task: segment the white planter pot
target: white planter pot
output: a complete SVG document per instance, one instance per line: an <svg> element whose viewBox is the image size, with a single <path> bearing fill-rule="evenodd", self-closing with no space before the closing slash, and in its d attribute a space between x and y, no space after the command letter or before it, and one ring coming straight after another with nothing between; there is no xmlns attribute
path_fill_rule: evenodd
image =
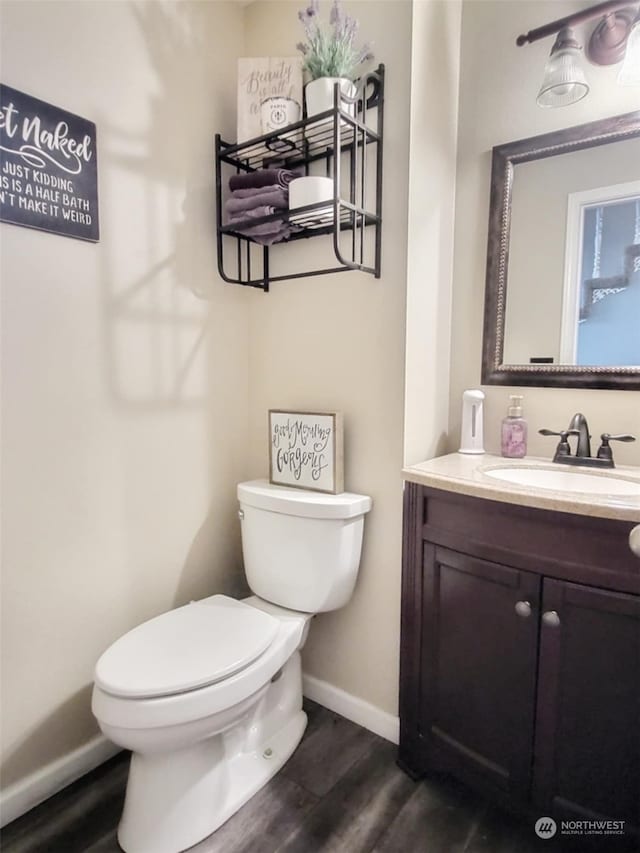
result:
<svg viewBox="0 0 640 853"><path fill-rule="evenodd" d="M305 98L308 118L334 108L334 84L339 82L341 91L349 97L355 97L357 90L355 84L347 78L322 77L309 82L305 89ZM337 105L346 113L355 117L355 104L349 104L342 102Z"/></svg>

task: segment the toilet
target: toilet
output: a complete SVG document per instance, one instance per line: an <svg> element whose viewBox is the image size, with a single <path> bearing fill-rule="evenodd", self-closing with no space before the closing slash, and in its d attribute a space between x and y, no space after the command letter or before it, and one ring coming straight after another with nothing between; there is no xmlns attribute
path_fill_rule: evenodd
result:
<svg viewBox="0 0 640 853"><path fill-rule="evenodd" d="M179 853L208 836L245 803L283 766L302 738L308 720L303 710L300 650L305 643L311 615L344 607L352 595L359 567L365 514L371 509L370 497L350 493L324 494L253 481L237 485L245 571L253 596L240 601L217 594L162 614L129 631L104 652L95 668L92 710L106 738L132 752L125 803L117 838L125 853Z"/></svg>

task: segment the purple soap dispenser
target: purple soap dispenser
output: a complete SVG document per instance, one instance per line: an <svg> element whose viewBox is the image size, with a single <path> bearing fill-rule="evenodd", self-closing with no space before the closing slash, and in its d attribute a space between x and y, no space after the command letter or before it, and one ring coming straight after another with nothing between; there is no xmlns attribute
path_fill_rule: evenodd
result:
<svg viewBox="0 0 640 853"><path fill-rule="evenodd" d="M510 402L506 417L502 420L501 431L501 452L503 457L512 458L523 458L527 451L527 437L528 427L526 419L522 415L522 403L523 397L519 395L510 395Z"/></svg>

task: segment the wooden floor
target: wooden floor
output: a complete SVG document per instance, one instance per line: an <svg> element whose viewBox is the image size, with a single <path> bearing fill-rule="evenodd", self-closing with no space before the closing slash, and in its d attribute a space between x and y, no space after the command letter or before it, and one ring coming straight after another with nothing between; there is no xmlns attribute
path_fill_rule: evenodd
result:
<svg viewBox="0 0 640 853"><path fill-rule="evenodd" d="M318 705L304 701L310 722L301 745L277 776L214 834L190 849L190 853L402 853L558 853L556 842L537 839L532 826L509 817L453 782L414 782L395 765L396 748L390 743ZM116 829L123 802L129 756L121 754L5 828L1 846L4 853L118 853Z"/></svg>

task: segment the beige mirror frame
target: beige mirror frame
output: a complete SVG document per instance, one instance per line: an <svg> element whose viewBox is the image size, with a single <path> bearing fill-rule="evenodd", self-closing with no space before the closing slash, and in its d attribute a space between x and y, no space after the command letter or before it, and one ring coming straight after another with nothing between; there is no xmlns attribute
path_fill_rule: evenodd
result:
<svg viewBox="0 0 640 853"><path fill-rule="evenodd" d="M514 168L517 164L620 141L640 136L640 110L625 114L501 145L493 148L489 217L482 366L482 383L489 385L595 388L630 390L640 389L640 366L618 367L582 366L554 364L511 365L503 363L512 196ZM563 287L559 276L558 287Z"/></svg>

